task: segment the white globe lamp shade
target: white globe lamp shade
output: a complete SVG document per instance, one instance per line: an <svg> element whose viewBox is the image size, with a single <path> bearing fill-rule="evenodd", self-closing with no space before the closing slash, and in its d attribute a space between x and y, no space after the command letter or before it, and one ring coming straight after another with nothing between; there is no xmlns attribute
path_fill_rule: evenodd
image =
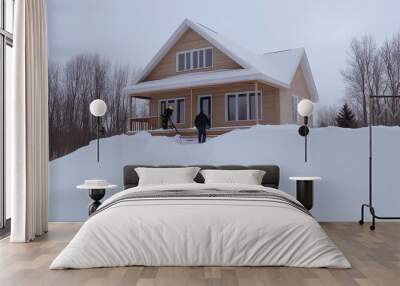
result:
<svg viewBox="0 0 400 286"><path fill-rule="evenodd" d="M312 101L307 99L304 99L300 101L297 106L297 110L300 116L307 117L311 115L314 109L314 105Z"/></svg>
<svg viewBox="0 0 400 286"><path fill-rule="evenodd" d="M97 100L92 101L90 105L90 110L91 114L97 117L101 117L102 116L106 113L107 109L107 105L106 104L103 100L99 99L95 99Z"/></svg>

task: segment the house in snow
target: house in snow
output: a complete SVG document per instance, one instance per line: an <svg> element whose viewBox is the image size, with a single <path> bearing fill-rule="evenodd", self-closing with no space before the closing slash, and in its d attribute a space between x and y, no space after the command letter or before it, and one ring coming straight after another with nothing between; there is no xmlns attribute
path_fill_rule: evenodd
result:
<svg viewBox="0 0 400 286"><path fill-rule="evenodd" d="M317 103L318 95L304 48L300 48L261 54L255 54L237 45L219 33L191 20L186 19L171 36L145 68L135 83L126 87L129 101L129 132L148 130L157 135L175 135L174 130L161 130L160 117L168 106L173 106L172 120L183 135L194 135L194 120L201 107L211 120L211 128L208 134L215 135L237 128L243 128L258 124L279 124L294 123L299 120L296 110L297 102L304 97ZM148 102L148 111L145 117L136 115L134 105L137 98Z"/></svg>

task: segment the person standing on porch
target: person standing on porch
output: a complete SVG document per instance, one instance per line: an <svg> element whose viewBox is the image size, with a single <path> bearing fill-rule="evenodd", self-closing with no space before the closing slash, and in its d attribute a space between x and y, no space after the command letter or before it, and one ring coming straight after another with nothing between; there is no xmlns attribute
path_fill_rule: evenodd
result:
<svg viewBox="0 0 400 286"><path fill-rule="evenodd" d="M206 129L210 127L210 120L204 112L203 109L201 109L199 114L196 116L195 121L195 127L197 128L198 134L198 142L200 143L204 143L206 140Z"/></svg>

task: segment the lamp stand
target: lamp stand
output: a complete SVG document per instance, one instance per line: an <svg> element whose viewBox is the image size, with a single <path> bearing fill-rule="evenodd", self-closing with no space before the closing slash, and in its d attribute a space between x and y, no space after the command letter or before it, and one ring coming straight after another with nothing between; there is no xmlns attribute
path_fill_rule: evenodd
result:
<svg viewBox="0 0 400 286"><path fill-rule="evenodd" d="M308 125L308 118L306 115L304 118L305 134L304 136L305 140L305 162L307 162L307 154L308 156L307 151L308 151L307 144L307 136L309 132Z"/></svg>
<svg viewBox="0 0 400 286"><path fill-rule="evenodd" d="M303 136L305 140L305 162L307 162L308 153L307 149L307 136L309 133L308 122L308 118L306 115L304 118L304 125L301 126L298 131L300 136Z"/></svg>
<svg viewBox="0 0 400 286"><path fill-rule="evenodd" d="M100 123L100 117L97 117L97 162L99 162L99 139Z"/></svg>

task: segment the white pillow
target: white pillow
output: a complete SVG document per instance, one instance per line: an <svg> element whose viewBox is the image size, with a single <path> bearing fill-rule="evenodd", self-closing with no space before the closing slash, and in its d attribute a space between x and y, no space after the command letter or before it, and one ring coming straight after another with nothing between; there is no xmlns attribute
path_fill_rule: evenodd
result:
<svg viewBox="0 0 400 286"><path fill-rule="evenodd" d="M141 186L155 185L176 184L195 183L193 179L194 179L201 168L195 167L168 168L156 168L136 167L135 170L139 177L139 181L138 185Z"/></svg>
<svg viewBox="0 0 400 286"><path fill-rule="evenodd" d="M238 184L257 185L261 185L264 176L266 172L261 170L214 170L208 169L210 170L203 170L200 172L204 178L206 184L213 183L225 183Z"/></svg>

